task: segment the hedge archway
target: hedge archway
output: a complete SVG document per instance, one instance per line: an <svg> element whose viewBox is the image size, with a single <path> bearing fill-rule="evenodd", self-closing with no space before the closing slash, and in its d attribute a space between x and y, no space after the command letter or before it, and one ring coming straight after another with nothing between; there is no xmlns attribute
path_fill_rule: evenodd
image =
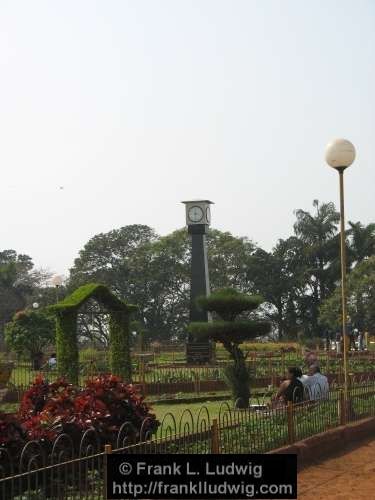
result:
<svg viewBox="0 0 375 500"><path fill-rule="evenodd" d="M53 306L47 308L56 316L56 349L58 373L74 384L78 384L79 370L79 358L77 332L77 321L79 310L89 299L94 299L105 308L110 316L109 329L110 368L112 373L119 376L130 383L131 381L130 334L129 329L130 315L137 310L137 306L128 304L119 299L104 285L92 283L80 287L67 297Z"/></svg>

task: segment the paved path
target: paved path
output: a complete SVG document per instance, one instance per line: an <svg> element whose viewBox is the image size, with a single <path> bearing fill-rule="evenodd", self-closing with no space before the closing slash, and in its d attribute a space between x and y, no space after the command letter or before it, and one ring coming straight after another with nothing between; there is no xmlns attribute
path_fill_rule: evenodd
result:
<svg viewBox="0 0 375 500"><path fill-rule="evenodd" d="M355 449L345 454L338 455L323 462L309 467L298 474L298 500L370 500L375 498L375 441L371 441L366 443Z"/></svg>

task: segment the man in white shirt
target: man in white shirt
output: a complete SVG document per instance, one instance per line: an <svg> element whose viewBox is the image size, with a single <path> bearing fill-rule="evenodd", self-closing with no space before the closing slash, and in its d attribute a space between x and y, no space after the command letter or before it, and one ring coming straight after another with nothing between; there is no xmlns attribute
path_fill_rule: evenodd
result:
<svg viewBox="0 0 375 500"><path fill-rule="evenodd" d="M309 369L309 374L304 376L300 379L307 391L310 400L314 400L314 401L328 398L329 388L328 378L320 373L320 369L318 365L311 365Z"/></svg>
<svg viewBox="0 0 375 500"><path fill-rule="evenodd" d="M54 369L56 368L57 362L56 355L54 352L51 356L48 361L48 368L53 370Z"/></svg>

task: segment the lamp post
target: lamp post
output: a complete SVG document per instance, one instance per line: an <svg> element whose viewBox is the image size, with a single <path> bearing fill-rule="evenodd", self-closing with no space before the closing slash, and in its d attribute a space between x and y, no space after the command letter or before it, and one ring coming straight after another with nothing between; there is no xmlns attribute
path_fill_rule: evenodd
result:
<svg viewBox="0 0 375 500"><path fill-rule="evenodd" d="M51 281L54 286L55 286L56 294L56 303L57 303L59 299L58 292L58 288L62 285L63 281L63 277L59 275L55 275L52 279Z"/></svg>
<svg viewBox="0 0 375 500"><path fill-rule="evenodd" d="M344 393L346 401L348 396L348 340L346 324L347 320L346 266L346 252L345 229L344 194L344 170L351 165L354 161L356 153L353 145L350 141L343 139L336 139L327 145L325 157L327 164L338 171L339 175L340 207L340 238L341 260L341 291L342 313L342 333L344 344L344 354L343 358L344 364Z"/></svg>

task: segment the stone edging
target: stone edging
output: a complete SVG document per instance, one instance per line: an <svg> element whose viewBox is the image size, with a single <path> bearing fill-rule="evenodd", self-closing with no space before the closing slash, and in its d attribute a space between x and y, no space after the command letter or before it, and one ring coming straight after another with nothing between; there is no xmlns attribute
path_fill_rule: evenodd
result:
<svg viewBox="0 0 375 500"><path fill-rule="evenodd" d="M338 452L344 451L348 448L355 446L363 440L367 438L375 438L375 417L371 417L365 419L332 429L295 443L291 445L286 446L267 452L270 454L297 454L298 468L299 470L318 461Z"/></svg>

